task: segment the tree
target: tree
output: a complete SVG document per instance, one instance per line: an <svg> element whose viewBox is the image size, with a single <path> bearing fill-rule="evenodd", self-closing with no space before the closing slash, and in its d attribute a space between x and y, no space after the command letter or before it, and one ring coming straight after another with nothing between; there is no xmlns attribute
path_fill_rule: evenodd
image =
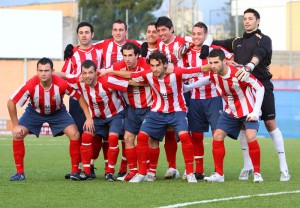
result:
<svg viewBox="0 0 300 208"><path fill-rule="evenodd" d="M111 37L111 30L113 22L118 19L126 20L126 10L128 10L128 33L130 39L140 39L141 33L145 33L146 27L147 24L156 20L156 17L151 13L159 8L162 4L162 0L80 0L79 7L82 8L82 21L86 21L91 23L94 27L95 35L94 39L99 40Z"/></svg>
<svg viewBox="0 0 300 208"><path fill-rule="evenodd" d="M225 29L229 31L229 37L235 37L236 35L235 29L236 31L235 21L236 17L231 15L231 4L232 0L228 0L228 2L225 2L223 7L222 8L223 12L227 14L228 18L226 18L226 22L225 23L226 27ZM243 17L244 16L240 15L238 17L238 26L239 30L238 32L238 36L242 36L243 34L243 27L244 29L243 22Z"/></svg>

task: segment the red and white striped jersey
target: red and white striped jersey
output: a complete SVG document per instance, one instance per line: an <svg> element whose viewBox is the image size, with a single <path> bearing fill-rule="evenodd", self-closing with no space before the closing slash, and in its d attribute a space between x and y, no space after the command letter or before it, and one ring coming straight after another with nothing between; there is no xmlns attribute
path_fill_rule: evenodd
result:
<svg viewBox="0 0 300 208"><path fill-rule="evenodd" d="M81 75L81 67L82 63L86 60L91 60L96 64L97 68L101 68L102 60L102 50L101 45L93 45L91 48L87 49L80 49L79 46L75 47L73 50L73 55L70 59L66 60L62 69L62 72L65 72L66 74L70 74L78 76L80 73Z"/></svg>
<svg viewBox="0 0 300 208"><path fill-rule="evenodd" d="M146 70L141 72L137 72L131 73L132 80L139 82L149 83L152 88L152 96L153 102L151 106L151 111L157 112L168 113L176 112L181 111L186 112L187 110L185 103L185 100L183 94L183 84L182 80L191 78L197 76L199 76L200 72L200 68L187 69L183 68L175 67L174 73L168 74L163 78L159 79L153 75L152 70Z"/></svg>
<svg viewBox="0 0 300 208"><path fill-rule="evenodd" d="M157 46L158 50L162 51L167 57L169 61L170 62L171 62L176 66L182 67L183 65L182 59L179 59L178 55L179 49L181 45L187 42L191 42L191 37L188 37L188 36L184 38L179 36L174 36L174 38L170 43L166 44L161 41L161 39L158 39L157 44Z"/></svg>
<svg viewBox="0 0 300 208"><path fill-rule="evenodd" d="M150 86L141 86L137 87L137 86L128 85L127 91L123 92L123 96L127 104L134 108L145 108L149 107L152 103L152 92ZM137 60L137 67L133 70L131 71L135 72L139 72L150 69L150 65L146 63L146 59L141 57ZM120 71L129 71L124 61L123 61L113 64L113 70ZM113 79L108 79L111 80Z"/></svg>
<svg viewBox="0 0 300 208"><path fill-rule="evenodd" d="M107 76L99 77L95 86L91 87L83 82L79 82L78 78L67 78L67 82L74 88L79 90L88 104L90 112L92 118L96 117L103 118L109 118L115 115L124 109L124 103L121 96L118 93L118 91L111 89L107 87ZM119 88L122 90L122 87Z"/></svg>
<svg viewBox="0 0 300 208"><path fill-rule="evenodd" d="M127 42L132 42L138 46L140 47L142 43L135 40L131 40L127 39L126 40L122 45L117 44L113 39L114 38L109 38L111 39L106 39L101 41L97 43L97 48L103 49L103 62L102 67L107 68L108 68L113 64L115 63L123 60L123 56L121 52L121 47Z"/></svg>
<svg viewBox="0 0 300 208"><path fill-rule="evenodd" d="M246 116L253 111L254 106L256 98L255 93L259 88L263 87L261 83L252 75L244 82L239 81L235 76L235 73L239 70L235 67L229 64L228 69L228 73L224 76L219 76L218 74L214 74L212 70L210 73L210 81L215 84L219 93L223 96L228 97L225 100L226 103L225 108L225 112L234 117L239 118Z"/></svg>
<svg viewBox="0 0 300 208"><path fill-rule="evenodd" d="M80 99L80 94L75 90L70 87L65 80L55 75L52 75L52 85L48 90L44 89L40 83L38 76L35 76L20 87L10 98L15 103L19 106L23 106L26 102L28 98L31 98L29 102L36 112L43 115L45 114L48 115L62 108L63 104L63 98L65 94L66 94L76 99Z"/></svg>
<svg viewBox="0 0 300 208"><path fill-rule="evenodd" d="M185 67L201 67L201 66L209 63L209 62L208 58L202 59L199 58L202 49L198 50L191 48L186 53L182 58ZM191 99L208 99L210 98L219 96L219 94L217 93L215 85L211 84L212 85L208 85L197 88L194 88L191 92ZM227 60L231 59L232 56L233 55L223 48L219 46L214 45L210 45L209 51L219 48L223 50L225 54ZM189 80L190 84L199 80L199 77L196 77ZM201 73L200 77L204 77L209 76L209 72L204 72L206 73Z"/></svg>

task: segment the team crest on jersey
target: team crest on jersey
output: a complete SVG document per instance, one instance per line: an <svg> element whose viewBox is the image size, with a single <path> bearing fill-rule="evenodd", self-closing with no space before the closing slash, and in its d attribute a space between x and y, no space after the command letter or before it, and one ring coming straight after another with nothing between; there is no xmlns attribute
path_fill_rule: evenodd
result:
<svg viewBox="0 0 300 208"><path fill-rule="evenodd" d="M233 83L232 86L233 89L235 90L239 88L239 84L237 83Z"/></svg>
<svg viewBox="0 0 300 208"><path fill-rule="evenodd" d="M54 95L52 98L52 100L56 100L56 101L60 99L60 96L58 95Z"/></svg>

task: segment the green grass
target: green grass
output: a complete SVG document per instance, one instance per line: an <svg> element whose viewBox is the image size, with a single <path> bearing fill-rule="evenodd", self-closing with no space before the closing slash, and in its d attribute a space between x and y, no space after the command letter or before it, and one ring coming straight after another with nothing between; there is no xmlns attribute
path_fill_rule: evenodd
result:
<svg viewBox="0 0 300 208"><path fill-rule="evenodd" d="M161 154L158 169L158 181L151 183L132 184L125 182L108 183L104 180L103 161L102 156L96 161L97 173L97 179L90 181L82 181L78 182L65 180L64 175L70 171L70 161L68 153L68 140L64 137L55 138L47 137L38 138L28 136L25 140L26 150L25 165L26 181L18 182L10 182L9 177L15 172L12 154L12 146L11 137L3 135L0 139L0 207L117 207L156 207L182 203L223 198L281 192L286 192L300 190L300 166L299 153L300 139L285 139L285 146L290 172L292 177L290 182L279 182L279 166L276 152L273 147L271 139L259 139L262 153L261 170L265 183L255 184L251 181L241 181L237 180L242 164L242 156L238 141L226 139L225 178L225 183L205 183L201 181L196 184L189 184L182 179L174 180L164 180L163 176L167 167L163 145L161 143ZM212 207L300 207L300 192L286 195L264 196L257 196L248 198L192 205L188 207L197 207L201 206ZM213 163L211 151L211 138L205 138L205 172L208 176L213 170ZM177 156L178 169L183 173L184 167L179 144Z"/></svg>

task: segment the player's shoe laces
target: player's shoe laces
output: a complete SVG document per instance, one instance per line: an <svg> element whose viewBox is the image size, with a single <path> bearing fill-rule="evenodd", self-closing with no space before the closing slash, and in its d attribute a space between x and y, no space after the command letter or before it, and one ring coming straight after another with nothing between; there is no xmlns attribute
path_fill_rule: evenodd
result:
<svg viewBox="0 0 300 208"><path fill-rule="evenodd" d="M209 182L224 182L224 175L222 176L216 172L214 172L210 175L212 176L206 177L204 177L204 181Z"/></svg>
<svg viewBox="0 0 300 208"><path fill-rule="evenodd" d="M253 174L253 169L247 169L243 168L240 173L239 178L239 180L248 180L249 179L249 175Z"/></svg>
<svg viewBox="0 0 300 208"><path fill-rule="evenodd" d="M122 177L126 175L128 173L126 172L118 172L117 177Z"/></svg>
<svg viewBox="0 0 300 208"><path fill-rule="evenodd" d="M173 168L168 168L170 169L167 169L166 173L164 177L166 178L164 179L175 179L179 178L179 171L178 170Z"/></svg>
<svg viewBox="0 0 300 208"><path fill-rule="evenodd" d="M83 171L79 174L80 180L90 180L93 178L91 176L86 173L86 172Z"/></svg>
<svg viewBox="0 0 300 208"><path fill-rule="evenodd" d="M280 180L280 181L285 182L290 180L291 176L288 171L289 170L284 170L286 171L281 171Z"/></svg>
<svg viewBox="0 0 300 208"><path fill-rule="evenodd" d="M253 182L255 183L259 183L263 182L263 179L260 173L254 173L254 177Z"/></svg>
<svg viewBox="0 0 300 208"><path fill-rule="evenodd" d="M152 182L156 181L157 178L156 177L155 173L148 172L146 176L144 181L148 182Z"/></svg>
<svg viewBox="0 0 300 208"><path fill-rule="evenodd" d="M17 174L12 175L10 179L10 181L20 181L25 180L25 174L15 173Z"/></svg>
<svg viewBox="0 0 300 208"><path fill-rule="evenodd" d="M127 174L121 177L117 177L117 180L122 181L129 181L137 174L133 172L128 172Z"/></svg>
<svg viewBox="0 0 300 208"><path fill-rule="evenodd" d="M129 182L133 183L144 182L145 181L145 177L147 176L137 173Z"/></svg>
<svg viewBox="0 0 300 208"><path fill-rule="evenodd" d="M185 176L187 176L187 179L188 183L197 183L197 180L194 173L191 173Z"/></svg>
<svg viewBox="0 0 300 208"><path fill-rule="evenodd" d="M70 179L76 181L80 181L81 180L80 173L81 172L75 172L70 174Z"/></svg>
<svg viewBox="0 0 300 208"><path fill-rule="evenodd" d="M95 180L96 176L95 170L98 168L95 168L92 164L90 167L90 176L93 180L94 178Z"/></svg>
<svg viewBox="0 0 300 208"><path fill-rule="evenodd" d="M114 177L112 173L107 173L105 177L106 181L111 182L115 182L116 180Z"/></svg>

